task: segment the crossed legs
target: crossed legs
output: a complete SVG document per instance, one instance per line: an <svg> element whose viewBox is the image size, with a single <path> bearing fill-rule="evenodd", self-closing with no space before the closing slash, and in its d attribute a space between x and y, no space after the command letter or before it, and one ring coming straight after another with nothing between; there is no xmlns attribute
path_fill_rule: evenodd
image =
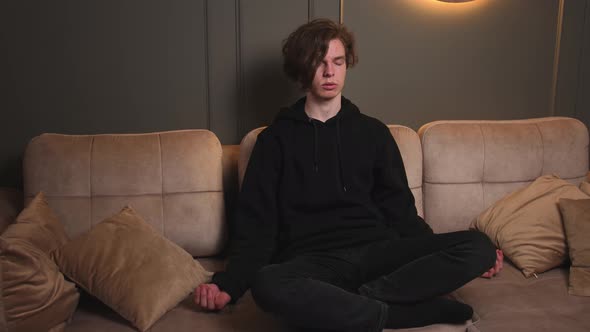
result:
<svg viewBox="0 0 590 332"><path fill-rule="evenodd" d="M470 318L471 310L467 305L437 297L453 291L488 270L495 262L495 249L487 237L481 233L472 231L430 235L422 237L381 241L363 247L339 250L327 253L306 254L280 264L269 265L259 271L252 286L252 294L257 304L264 310L282 317L293 324L302 327L338 331L380 331L384 328L421 326L436 323L456 323Z"/></svg>

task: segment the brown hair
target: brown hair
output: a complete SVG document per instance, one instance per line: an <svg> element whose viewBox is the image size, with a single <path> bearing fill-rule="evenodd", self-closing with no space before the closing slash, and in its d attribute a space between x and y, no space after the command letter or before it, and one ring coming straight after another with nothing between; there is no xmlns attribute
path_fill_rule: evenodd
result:
<svg viewBox="0 0 590 332"><path fill-rule="evenodd" d="M347 67L352 67L359 61L356 52L354 38L344 25L336 23L328 19L316 19L312 21L302 25L289 35L289 37L284 41L282 50L284 61L283 68L288 77L294 81L299 83L304 90L310 87L317 69L327 52L331 40L338 39L344 44L346 63Z"/></svg>

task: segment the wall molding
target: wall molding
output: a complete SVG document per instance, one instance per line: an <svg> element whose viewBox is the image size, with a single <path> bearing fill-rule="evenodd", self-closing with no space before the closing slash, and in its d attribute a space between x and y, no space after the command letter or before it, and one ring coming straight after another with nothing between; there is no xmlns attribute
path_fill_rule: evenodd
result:
<svg viewBox="0 0 590 332"><path fill-rule="evenodd" d="M584 17L582 27L582 44L580 48L579 55L580 62L578 66L578 72L576 84L577 88L576 95L574 102L574 113L577 118L583 119L588 127L590 128L590 115L583 112L584 106L586 105L590 106L588 102L584 103L582 100L586 94L584 94L584 87L590 82L585 79L590 78L583 75L588 71L585 70L590 63L583 55L590 52L590 43L586 42L584 45L584 41L590 39L590 0L586 0L584 7ZM588 101L590 98L586 97Z"/></svg>
<svg viewBox="0 0 590 332"><path fill-rule="evenodd" d="M203 0L204 20L204 45L205 73L206 81L204 95L205 99L206 117L206 125L209 130L213 129L212 128L211 117L212 119L211 110L211 91L210 93L211 77L210 62L209 58L210 56L209 33L209 21L208 4L208 0Z"/></svg>
<svg viewBox="0 0 590 332"><path fill-rule="evenodd" d="M238 107L245 104L244 77L243 73L242 52L242 36L241 32L242 28L241 11L242 6L240 0L235 0L235 11L236 47L236 81L237 101ZM236 117L238 136L245 131L243 118L244 114L239 109Z"/></svg>
<svg viewBox="0 0 590 332"><path fill-rule="evenodd" d="M552 84L550 106L550 112L551 116L556 116L556 105L557 87L559 71L559 63L561 47L561 40L563 27L564 7L564 0L559 0L557 17L556 36L554 55Z"/></svg>

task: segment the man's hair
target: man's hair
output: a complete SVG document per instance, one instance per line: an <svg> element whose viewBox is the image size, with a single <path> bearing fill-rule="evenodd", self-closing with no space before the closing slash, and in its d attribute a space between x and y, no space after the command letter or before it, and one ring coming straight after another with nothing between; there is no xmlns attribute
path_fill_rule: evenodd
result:
<svg viewBox="0 0 590 332"><path fill-rule="evenodd" d="M283 68L288 77L292 80L299 83L304 91L311 86L316 70L324 58L328 50L330 41L336 39L340 40L344 46L345 52L345 58L347 67L352 67L359 61L356 52L354 38L344 25L336 23L328 19L316 19L312 21L302 25L289 35L284 41L282 50L284 61Z"/></svg>

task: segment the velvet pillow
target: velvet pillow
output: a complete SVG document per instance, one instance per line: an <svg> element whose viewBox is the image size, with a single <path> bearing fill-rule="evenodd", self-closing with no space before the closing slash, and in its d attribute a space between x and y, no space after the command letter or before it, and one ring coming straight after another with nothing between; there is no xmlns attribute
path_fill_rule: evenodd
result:
<svg viewBox="0 0 590 332"><path fill-rule="evenodd" d="M581 199L590 198L576 186L554 175L546 175L538 178L528 186L512 193L498 201L480 214L474 222L473 227L485 233L523 273L527 277L541 273L564 263L567 258L565 235L557 202L560 198Z"/></svg>
<svg viewBox="0 0 590 332"><path fill-rule="evenodd" d="M6 331L47 331L69 320L77 307L79 295L74 284L65 280L55 264L46 254L26 241L19 241L14 239L6 240L0 238L0 272L2 284L1 291Z"/></svg>
<svg viewBox="0 0 590 332"><path fill-rule="evenodd" d="M63 227L49 207L43 196L40 192L18 216L15 223L10 224L0 238L0 279L1 283L0 294L0 327L8 331L46 331L62 324L71 317L77 306L79 295L74 284L66 281L48 254L68 240Z"/></svg>
<svg viewBox="0 0 590 332"><path fill-rule="evenodd" d="M68 237L63 226L48 204L43 193L39 192L29 204L17 217L15 223L5 230L2 236L5 240L13 238L25 240L48 255L54 250L69 241Z"/></svg>
<svg viewBox="0 0 590 332"><path fill-rule="evenodd" d="M569 255L572 262L570 269L568 293L573 295L586 296L590 296L590 203L590 199L575 200L565 199L560 199L559 204L560 210L563 216L563 220L569 251Z"/></svg>
<svg viewBox="0 0 590 332"><path fill-rule="evenodd" d="M143 220L131 207L125 207L120 213L101 222L88 232L74 239L54 253L54 257L62 272L87 291L110 307L142 331L147 330L163 315L178 304L182 300L199 284L209 281L212 274L207 271L184 250L164 237Z"/></svg>

